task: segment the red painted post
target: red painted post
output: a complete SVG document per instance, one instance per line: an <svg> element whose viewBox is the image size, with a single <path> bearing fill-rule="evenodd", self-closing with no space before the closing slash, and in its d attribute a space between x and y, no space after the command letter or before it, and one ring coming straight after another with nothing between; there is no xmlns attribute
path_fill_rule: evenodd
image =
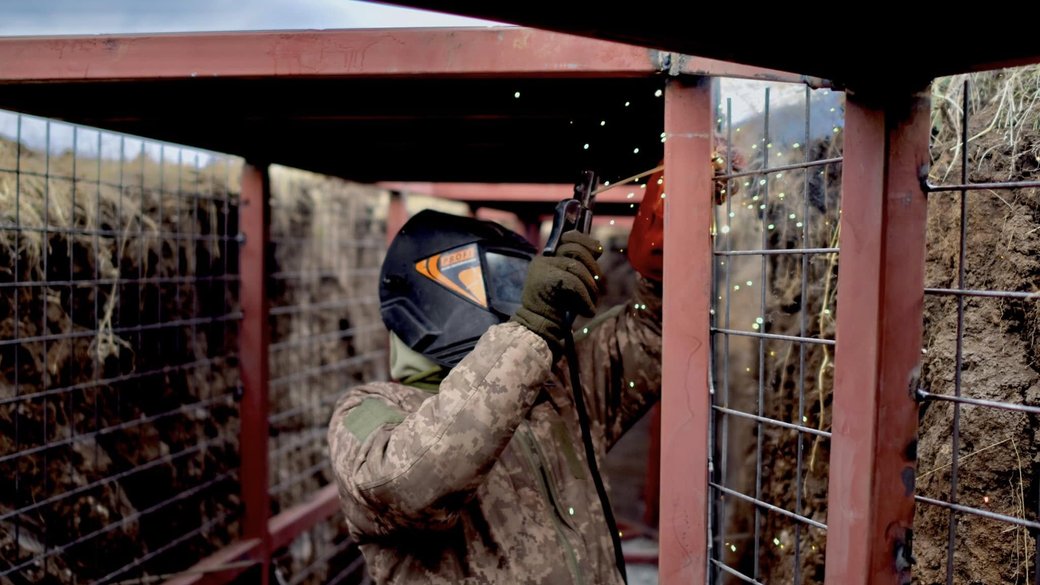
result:
<svg viewBox="0 0 1040 585"><path fill-rule="evenodd" d="M542 248L541 234L542 222L540 218L536 217L526 217L523 222L525 239L538 249Z"/></svg>
<svg viewBox="0 0 1040 585"><path fill-rule="evenodd" d="M388 246L390 244L400 229L407 221L409 217L407 211L405 199L406 196L402 193L397 191L391 191L387 216L386 241Z"/></svg>
<svg viewBox="0 0 1040 585"><path fill-rule="evenodd" d="M259 539L262 558L261 584L267 585L271 552L268 520L270 513L268 445L269 431L269 372L268 367L269 335L267 285L268 268L266 251L269 243L269 176L267 167L244 164L242 172L240 203L240 222L243 241L240 250L240 295L243 318L240 333L240 365L243 394L240 406L240 476L243 507L242 539Z"/></svg>
<svg viewBox="0 0 1040 585"><path fill-rule="evenodd" d="M667 185L664 245L664 324L662 421L661 438L660 581L662 585L705 585L708 553L707 534L710 397L708 385L712 251L710 235L712 195L711 171L712 121L710 78L670 78L665 92L665 170Z"/></svg>
<svg viewBox="0 0 1040 585"><path fill-rule="evenodd" d="M830 467L826 569L826 585L889 585L909 583L914 509L914 488L918 408L914 396L921 356L926 217L927 204L921 181L929 160L929 94L905 92L874 102L850 93L846 104L840 249L841 276L838 283L835 380L833 399L833 431Z"/></svg>
<svg viewBox="0 0 1040 585"><path fill-rule="evenodd" d="M645 525L656 530L659 526L660 506L660 491L661 423L661 406L657 403L650 412L650 443L648 447L648 456L644 494L644 501L645 505L643 519Z"/></svg>

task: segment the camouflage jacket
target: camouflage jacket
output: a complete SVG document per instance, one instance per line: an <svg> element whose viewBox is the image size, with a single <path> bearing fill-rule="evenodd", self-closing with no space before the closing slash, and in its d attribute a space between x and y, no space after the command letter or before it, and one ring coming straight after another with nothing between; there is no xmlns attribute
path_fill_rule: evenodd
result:
<svg viewBox="0 0 1040 585"><path fill-rule="evenodd" d="M435 393L392 382L375 382L350 389L338 402L330 423L329 441L339 494L352 536L359 545L376 583L487 584L620 584L607 523L587 465L564 357L554 364L545 341L519 324L507 323L489 328L469 355L446 376ZM631 302L602 314L575 334L578 359L598 460L660 396L660 298L644 280Z"/></svg>

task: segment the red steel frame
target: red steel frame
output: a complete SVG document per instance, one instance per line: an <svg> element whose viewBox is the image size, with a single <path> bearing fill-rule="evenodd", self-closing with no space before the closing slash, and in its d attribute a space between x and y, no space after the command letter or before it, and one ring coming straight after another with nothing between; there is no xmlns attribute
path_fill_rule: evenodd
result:
<svg viewBox="0 0 1040 585"><path fill-rule="evenodd" d="M912 555L917 418L916 389L923 325L926 201L922 186L928 170L929 98L927 92L888 93L874 101L850 94L846 107L841 227L842 275L838 287L838 319L830 477L826 579L828 585L909 584ZM681 163L709 158L712 114L708 83L673 79L666 92L666 161L669 196L665 227L666 249L684 251L666 256L661 458L660 581L663 585L706 584L708 513L709 346L711 185L708 167Z"/></svg>
<svg viewBox="0 0 1040 585"><path fill-rule="evenodd" d="M243 237L240 253L240 293L243 316L241 331L241 370L243 394L240 410L241 422L241 470L240 479L244 509L242 537L259 540L262 568L262 584L267 584L270 556L270 535L267 529L267 519L270 509L268 455L269 369L268 365L270 332L268 316L269 304L267 294L267 251L269 239L270 209L269 203L270 187L267 167L247 163L243 168L240 201L240 224Z"/></svg>
<svg viewBox="0 0 1040 585"><path fill-rule="evenodd" d="M708 74L823 85L817 79L703 59L671 59L667 53L529 29L408 30L245 33L26 39L0 39L0 82L151 79L208 76L249 77L433 77L536 76L553 77L671 75L665 94L666 165L669 169L666 270L661 455L660 577L663 585L706 583L708 503L709 354L711 166L689 163L710 158L713 111ZM925 202L920 183L928 158L928 97L909 91L874 102L853 93L847 103L841 248L843 273L838 289L838 331L828 529L827 584L905 583L910 555L917 406L911 399L920 350L923 297ZM337 510L333 486L274 518L269 517L267 438L267 302L265 284L268 217L266 167L247 165L243 173L241 223L244 239L241 255L242 320L242 481L244 512L241 540L198 564L176 583L224 583L259 563L265 584L271 552ZM390 234L404 221L402 201L395 196L388 227ZM470 196L453 186L460 200Z"/></svg>
<svg viewBox="0 0 1040 585"><path fill-rule="evenodd" d="M711 276L712 246L710 234L713 188L711 177L712 129L711 87L710 78L670 79L665 92L665 160L667 188L664 247L671 252L664 255L663 373L661 419L661 478L659 547L660 551L659 576L661 585L705 585L708 554L707 526L708 496L708 431L711 412L709 386Z"/></svg>
<svg viewBox="0 0 1040 585"><path fill-rule="evenodd" d="M824 85L822 80L699 58L671 59L671 55L626 45L528 29L489 30L405 30L203 34L30 39L0 39L0 82L23 81L100 80L110 81L207 76L240 77L395 77L411 75L448 78L498 76L597 77L635 77L662 73L719 75ZM336 490L331 486L319 491L308 501L271 518L269 514L267 439L267 345L269 339L265 282L269 218L267 168L249 164L243 169L241 227L244 239L240 257L243 321L241 336L244 393L241 408L243 539L203 560L170 583L227 583L257 565L266 584L271 553L338 509ZM701 459L664 467L662 565L668 575L696 574L697 558L704 559L706 540L702 527L706 505L670 487L680 485L706 485L706 432L698 434L699 419L707 420L707 314L710 273L706 267L683 266L680 255L672 257L670 273L679 276L666 284L674 300L665 309L676 327L666 329L666 384L678 390L665 394L665 404L675 404L662 423L665 429L680 428L679 434L667 433L664 461L684 456L688 440L700 446ZM689 230L674 221L668 233L674 249L683 249L693 236L697 247L709 259L710 180L707 169L692 165L688 174L681 161L710 159L710 95L708 77L696 77L693 84L673 79L666 94L666 157L677 170L669 178L676 214L689 214L704 230ZM427 192L469 202L524 201L556 201L570 186L536 185L386 184L387 189ZM401 194L391 195L387 232L390 238L407 219ZM704 405L693 421L676 419L688 400L681 392L693 393ZM677 301L692 288L701 296L701 311ZM673 352L681 347L698 357L696 363L675 367L688 356ZM692 536L701 544L693 550L685 539ZM705 489L694 492L702 500Z"/></svg>
<svg viewBox="0 0 1040 585"><path fill-rule="evenodd" d="M910 582L918 407L914 399L920 362L923 328L925 241L927 203L923 189L929 163L929 93L906 92L872 102L850 93L846 106L841 227L841 277L838 283L835 379L833 393L833 428L829 491L826 584L831 585L901 584Z"/></svg>
<svg viewBox="0 0 1040 585"><path fill-rule="evenodd" d="M442 77L636 77L655 72L728 76L824 85L824 80L772 70L714 60L676 55L624 44L532 29L507 27L484 29L397 29L130 35L73 37L0 38L0 82L97 80L171 79L205 77Z"/></svg>

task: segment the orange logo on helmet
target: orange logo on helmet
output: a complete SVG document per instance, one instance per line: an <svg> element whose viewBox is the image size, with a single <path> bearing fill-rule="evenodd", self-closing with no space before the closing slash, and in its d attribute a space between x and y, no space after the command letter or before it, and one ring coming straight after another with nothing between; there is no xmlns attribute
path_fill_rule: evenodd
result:
<svg viewBox="0 0 1040 585"><path fill-rule="evenodd" d="M488 307L483 275L477 251L477 244L471 244L457 248L423 259L416 263L416 269L419 273L455 293L485 309Z"/></svg>

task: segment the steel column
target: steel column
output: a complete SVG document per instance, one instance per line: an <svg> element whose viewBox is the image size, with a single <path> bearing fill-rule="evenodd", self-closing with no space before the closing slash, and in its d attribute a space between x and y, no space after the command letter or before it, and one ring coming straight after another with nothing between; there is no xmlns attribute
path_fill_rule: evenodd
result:
<svg viewBox="0 0 1040 585"><path fill-rule="evenodd" d="M711 86L709 77L669 79L665 94L665 171L667 188L664 247L667 251L664 257L663 380L661 446L660 551L660 582L664 585L701 585L705 584L708 553L708 487L710 399L708 379L709 359L712 246L710 235L712 196L711 168L712 135Z"/></svg>
<svg viewBox="0 0 1040 585"><path fill-rule="evenodd" d="M826 584L831 585L905 584L910 582L918 406L914 399L921 358L926 216L927 206L922 186L929 159L929 94L907 92L872 102L850 93L846 106L841 227L841 275L838 286L833 430L830 469Z"/></svg>
<svg viewBox="0 0 1040 585"><path fill-rule="evenodd" d="M268 446L269 434L269 346L270 330L268 318L269 304L267 293L269 228L270 212L269 202L270 186L267 166L244 164L240 200L240 224L243 239L240 252L241 304L243 319L240 334L240 362L243 391L240 407L241 426L240 437L240 476L243 507L242 538L260 540L262 560L262 584L267 585L270 559L270 534L268 530L270 511Z"/></svg>

